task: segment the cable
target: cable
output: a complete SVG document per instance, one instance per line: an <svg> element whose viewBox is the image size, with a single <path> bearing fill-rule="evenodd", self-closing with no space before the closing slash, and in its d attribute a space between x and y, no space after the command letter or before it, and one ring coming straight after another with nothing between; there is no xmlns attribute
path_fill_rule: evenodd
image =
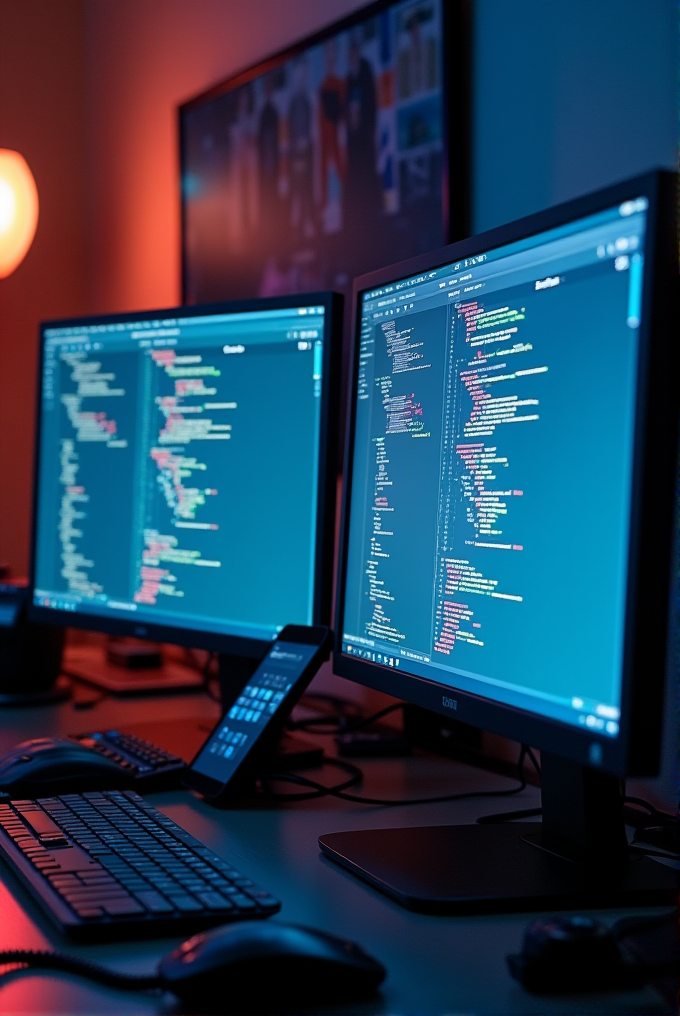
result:
<svg viewBox="0 0 680 1016"><path fill-rule="evenodd" d="M650 803L637 797L624 796L624 803L635 805L646 810L650 814L647 822L643 821L637 826L637 830L649 829L652 823L656 826L660 825L664 828L677 829L678 821L675 816L660 811ZM542 815L542 807L530 809L486 815L477 819L477 823L484 825L499 824L529 817L534 817ZM662 848L658 850L637 844L633 841L629 845L630 850L643 855L673 860L679 859L680 855L677 851L670 849L666 850L662 844L653 844ZM531 758L533 763L536 768L537 763L530 748L527 747L527 753Z"/></svg>
<svg viewBox="0 0 680 1016"><path fill-rule="evenodd" d="M307 690L301 698L301 703L310 706L314 703L318 703L329 706L339 720L344 719L361 719L362 714L358 705L354 702L350 700L339 696L326 693ZM313 721L298 721L301 722L314 722ZM329 711L328 716L332 715Z"/></svg>
<svg viewBox="0 0 680 1016"><path fill-rule="evenodd" d="M386 707L379 711L367 717L363 718L352 724L345 726L341 733L350 733L364 728L368 726L389 714L405 707L406 703L400 702Z"/></svg>
<svg viewBox="0 0 680 1016"><path fill-rule="evenodd" d="M299 730L304 732L331 735L357 730L375 721L390 712L403 708L404 703L394 704L368 717L362 717L359 708L347 700L320 693L307 693L302 701L314 700L331 703L335 709L335 714L310 718L305 720L289 721L286 728L292 731Z"/></svg>
<svg viewBox="0 0 680 1016"><path fill-rule="evenodd" d="M522 744L517 764L518 770L518 786L507 790L481 791L472 791L426 798L394 799L381 799L349 794L343 786L327 787L314 780L296 773L279 773L265 774L266 781L279 781L295 783L312 788L313 793L290 795L267 792L261 795L274 799L301 800L327 796L332 796L355 803L379 806L400 806L439 803L482 797L510 796L521 792L527 785L523 772L523 765L526 754L526 746ZM334 765L349 771L353 770L361 775L361 769L338 759L324 759L325 763Z"/></svg>
<svg viewBox="0 0 680 1016"><path fill-rule="evenodd" d="M655 806L641 798L626 795L624 798L624 804L630 804L642 808L648 812L650 820L654 820L663 825L669 825L672 827L678 825L678 817L672 814L660 811Z"/></svg>
<svg viewBox="0 0 680 1016"><path fill-rule="evenodd" d="M542 808L538 807L508 812L495 813L479 817L476 821L479 824L484 825L499 824L529 817L534 817L542 815ZM538 776L540 786L541 772L541 767L531 747L522 743L518 767L522 765L525 756L528 756L531 761Z"/></svg>
<svg viewBox="0 0 680 1016"><path fill-rule="evenodd" d="M91 962L62 954L44 951L22 950L0 950L0 965L20 964L24 967L34 969L51 969L76 974L105 985L132 991L160 989L162 983L158 975L151 976L123 974ZM12 971L6 971L1 976L6 976Z"/></svg>
<svg viewBox="0 0 680 1016"><path fill-rule="evenodd" d="M359 785L363 779L363 771L358 767L343 760L332 758L324 758L323 763L343 770L349 774L349 779L330 787L325 786L299 774L291 772L259 774L258 778L261 785L279 781L297 783L303 786L311 786L315 788L311 792L294 794L275 792L265 789L256 794L273 800L297 801L317 798L330 795L335 796L351 787Z"/></svg>
<svg viewBox="0 0 680 1016"><path fill-rule="evenodd" d="M677 816L661 811L649 802L637 797L626 795L623 800L626 806L625 822L635 827L635 833L630 847L640 853L645 853L651 856L661 857L673 860L680 858L680 823ZM636 809L643 809L646 815Z"/></svg>

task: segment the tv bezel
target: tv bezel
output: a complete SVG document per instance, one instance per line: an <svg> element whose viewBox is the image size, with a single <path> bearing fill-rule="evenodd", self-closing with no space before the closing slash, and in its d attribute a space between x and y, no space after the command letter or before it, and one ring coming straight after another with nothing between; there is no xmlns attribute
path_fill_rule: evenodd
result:
<svg viewBox="0 0 680 1016"><path fill-rule="evenodd" d="M670 647L669 616L672 606L675 511L675 484L680 410L679 359L677 348L678 288L676 214L676 173L655 170L459 242L355 279L353 291L350 384L344 460L344 483L336 589L334 673L438 713L589 766L593 764L592 742L601 745L601 769L621 777L656 775L659 766L665 676ZM360 327L360 303L363 292L476 255L578 219L640 196L648 197L646 265L643 293L644 316L640 327L633 473L620 730L616 738L557 721L431 680L348 655L342 651L343 613L346 578Z"/></svg>
<svg viewBox="0 0 680 1016"><path fill-rule="evenodd" d="M45 321L39 325L39 354L38 358L31 531L28 615L31 621L100 632L112 635L130 636L260 660L271 645L271 640L200 630L188 626L172 625L69 611L39 606L34 603L42 409L42 384L45 329L49 328L97 325L128 321L154 320L160 317L193 316L279 309L309 305L323 305L325 313L321 415L319 435L319 460L317 517L319 521L316 540L314 592L312 625L330 625L335 535L336 483L336 451L338 444L338 384L344 299L341 295L330 292L318 292L298 295L212 303L161 309Z"/></svg>

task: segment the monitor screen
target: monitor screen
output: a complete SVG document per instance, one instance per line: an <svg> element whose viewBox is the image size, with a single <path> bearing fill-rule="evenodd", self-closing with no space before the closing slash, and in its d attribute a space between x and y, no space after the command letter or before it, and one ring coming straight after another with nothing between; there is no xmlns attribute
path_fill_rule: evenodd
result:
<svg viewBox="0 0 680 1016"><path fill-rule="evenodd" d="M34 534L33 603L43 614L61 616L71 625L149 634L208 648L224 648L230 638L270 641L288 623L313 624L322 610L322 589L331 579L321 572L329 525L324 499L330 449L328 404L331 334L337 326L337 301L327 293L293 300L255 301L248 305L219 305L44 325Z"/></svg>
<svg viewBox="0 0 680 1016"><path fill-rule="evenodd" d="M409 276L400 273L358 293L356 367L350 499L347 508L344 592L339 623L342 654L437 684L441 704L455 713L459 692L611 739L619 736L627 601L632 491L648 199L633 192L631 199L566 223Z"/></svg>

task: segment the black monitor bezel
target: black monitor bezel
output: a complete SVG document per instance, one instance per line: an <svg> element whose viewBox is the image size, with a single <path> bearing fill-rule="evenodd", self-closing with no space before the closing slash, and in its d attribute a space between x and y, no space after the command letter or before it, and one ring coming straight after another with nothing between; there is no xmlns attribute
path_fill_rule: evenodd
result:
<svg viewBox="0 0 680 1016"><path fill-rule="evenodd" d="M41 322L39 329L30 557L30 591L28 615L32 621L102 632L112 635L130 636L225 653L260 660L272 643L268 640L153 623L137 623L132 619L83 614L38 606L33 601L35 578L42 409L42 382L45 330L49 328L107 324L122 321L154 320L160 317L189 316L281 309L310 305L323 306L325 312L319 469L314 593L312 625L330 625L331 611L335 532L336 480L336 450L338 445L339 375L343 313L343 296L332 292L317 292L298 295L212 303Z"/></svg>
<svg viewBox="0 0 680 1016"><path fill-rule="evenodd" d="M591 747L595 741L601 748L601 768L621 777L655 775L659 764L664 689L668 650L668 613L671 603L675 492L680 392L678 384L677 315L678 291L676 214L677 184L676 173L658 171L637 177L451 245L356 279L353 290L350 390L347 418L343 499L336 599L334 673L439 713L587 765L594 763ZM647 269L644 275L643 306L647 308L640 330L640 366L638 378L630 543L620 731L616 738L545 718L382 665L353 657L342 652L343 614L347 561L360 325L360 298L365 291L492 249L616 205L639 196L648 197ZM660 611L658 589L664 592Z"/></svg>

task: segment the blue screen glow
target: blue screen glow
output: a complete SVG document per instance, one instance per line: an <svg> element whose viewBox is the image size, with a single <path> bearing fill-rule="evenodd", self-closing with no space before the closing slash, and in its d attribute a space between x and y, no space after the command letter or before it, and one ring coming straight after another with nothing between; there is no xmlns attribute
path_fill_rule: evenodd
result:
<svg viewBox="0 0 680 1016"><path fill-rule="evenodd" d="M313 622L322 381L325 318L323 306L299 307L133 321L127 316L114 322L45 328L44 344L34 601L41 606L81 614L269 640L287 624Z"/></svg>
<svg viewBox="0 0 680 1016"><path fill-rule="evenodd" d="M639 330L642 313L646 199L638 199L528 239L363 293L343 632L343 652L496 701L616 737L619 728Z"/></svg>

